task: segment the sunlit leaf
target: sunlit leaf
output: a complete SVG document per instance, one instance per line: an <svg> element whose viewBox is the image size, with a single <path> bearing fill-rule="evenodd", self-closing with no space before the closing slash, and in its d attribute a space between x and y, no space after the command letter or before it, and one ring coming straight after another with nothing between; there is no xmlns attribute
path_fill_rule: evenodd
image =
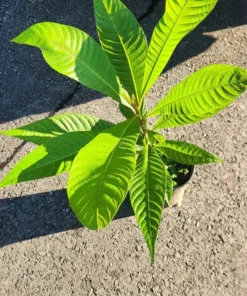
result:
<svg viewBox="0 0 247 296"><path fill-rule="evenodd" d="M34 180L57 175L64 173L70 170L73 161L76 155L80 150L84 146L90 142L95 136L92 132L73 132L61 135L46 142L45 146L43 145L38 147L18 162L10 172L6 176L0 183L0 188L11 185L26 181Z"/></svg>
<svg viewBox="0 0 247 296"><path fill-rule="evenodd" d="M1 131L0 134L16 137L22 140L28 141L38 145L44 144L46 141L56 137L62 134L67 133L78 131L90 131L96 135L98 133L102 130L109 128L113 126L113 124L109 122L95 117L90 115L75 113L71 113L67 114L62 114L40 120L24 126L11 130Z"/></svg>
<svg viewBox="0 0 247 296"><path fill-rule="evenodd" d="M108 225L116 214L128 191L131 178L135 168L136 156L136 150L135 146L140 129L136 118L131 118L101 133L80 151L74 161L69 177L67 189L70 205L79 221L85 226L90 229L99 229Z"/></svg>

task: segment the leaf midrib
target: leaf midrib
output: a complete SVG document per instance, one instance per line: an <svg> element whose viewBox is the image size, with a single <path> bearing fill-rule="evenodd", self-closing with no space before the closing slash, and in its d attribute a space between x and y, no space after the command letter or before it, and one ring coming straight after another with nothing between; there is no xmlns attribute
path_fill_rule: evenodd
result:
<svg viewBox="0 0 247 296"><path fill-rule="evenodd" d="M246 81L246 78L243 78L243 79L236 82L235 83L219 84L216 86L205 88L198 91L194 92L182 97L176 99L170 102L168 102L164 101L164 104L160 107L156 109L152 113L152 111L147 115L150 116L155 113L155 114L159 114L161 113L156 113L159 110L164 108L170 104L172 104L180 100L182 100L196 94L213 89L220 87L223 87L231 85L236 85L240 84L244 81ZM168 93L166 97L164 99L171 95ZM187 114L190 115L194 115L192 114ZM184 115L185 114L180 114L182 115ZM179 114L175 114L178 115L180 115ZM198 115L197 113L196 115Z"/></svg>
<svg viewBox="0 0 247 296"><path fill-rule="evenodd" d="M107 8L104 1L102 1L105 8L107 12L111 22L116 32L124 51L129 67L131 74L133 84L135 91L135 93L138 99L139 99L138 90L137 92L137 87L133 70L131 66L131 63L129 57L127 53L127 49L126 49L121 37L117 28L112 18L110 13L110 9Z"/></svg>
<svg viewBox="0 0 247 296"><path fill-rule="evenodd" d="M150 202L149 185L149 147L147 144L147 151L145 157L145 162L146 180L146 194L145 194L147 202L147 213L148 217L147 218L149 234L151 239L151 246L153 250L152 242L153 238L151 225L150 210Z"/></svg>
<svg viewBox="0 0 247 296"><path fill-rule="evenodd" d="M202 159L200 158L206 159L204 158L209 159L216 159L218 158L203 156L194 156L193 154L185 153L187 152L182 152L173 148L166 146L156 146L156 148L162 148L167 149L183 154L187 156L192 156L198 158Z"/></svg>
<svg viewBox="0 0 247 296"><path fill-rule="evenodd" d="M96 215L96 223L98 227L98 218L99 214L98 212L99 208L98 206L101 201L100 200L100 193L104 178L108 167L119 144L123 137L123 136L126 132L126 131L135 119L135 116L130 122L128 125L121 134L121 135L115 146L115 147L110 154L108 158L103 172L101 178L100 183L98 187L97 194L97 198Z"/></svg>
<svg viewBox="0 0 247 296"><path fill-rule="evenodd" d="M158 62L162 53L163 53L164 48L166 45L171 35L179 20L181 16L181 15L185 9L188 2L186 2L184 7L183 7L174 24L171 28L169 34L167 36L166 40L161 48L163 48L162 49L158 55L154 64L152 70L149 75L146 82L144 87L143 88L142 97L145 94L147 86L152 75L153 75L154 69L155 69ZM164 14L164 20L166 15L167 14ZM165 64L163 68L166 66Z"/></svg>
<svg viewBox="0 0 247 296"><path fill-rule="evenodd" d="M63 160L76 154L80 151L82 147L80 148L76 151L73 153L71 153L63 157L61 157L53 161L49 162L42 166L41 165L34 168L30 170L26 169L27 171L22 174L23 175L29 174L34 171L41 169L47 166L48 165L53 164L59 161ZM49 154L48 152L45 156L44 154L44 159L47 156L49 156ZM90 135L88 136L92 138L93 139L94 137ZM15 179L13 178L9 181L13 181ZM17 178L21 175L19 174L17 174L19 175L15 178ZM42 161L43 158L39 160L40 161ZM18 172L21 173L21 172L22 171ZM45 147L44 145L43 147ZM34 163L33 165L35 165ZM1 184L1 181L0 183ZM1 189L1 186L0 187Z"/></svg>
<svg viewBox="0 0 247 296"><path fill-rule="evenodd" d="M73 54L67 51L65 47L60 45L60 43L57 43L53 41L48 38L47 39L43 37L38 37L38 38L51 43L57 46L60 46L61 50L63 51L76 61L77 60L87 67L89 70L90 71L93 73L104 83L119 97L119 93L109 84L108 84L106 80L105 80L96 72L91 68L90 68L88 64L87 64L82 60L79 57L78 59L78 54L75 59L73 55ZM114 71L115 77L116 75L114 68L112 70ZM88 34L87 37L87 38L91 38ZM44 51L49 52L49 51L44 50ZM85 32L84 34L86 34Z"/></svg>

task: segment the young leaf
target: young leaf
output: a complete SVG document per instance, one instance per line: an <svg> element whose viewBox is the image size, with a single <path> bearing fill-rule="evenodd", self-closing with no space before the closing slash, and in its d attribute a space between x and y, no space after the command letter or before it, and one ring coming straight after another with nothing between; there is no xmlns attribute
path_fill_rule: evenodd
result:
<svg viewBox="0 0 247 296"><path fill-rule="evenodd" d="M156 241L161 218L162 210L164 206L166 189L166 176L164 164L156 150L147 144L140 152L137 161L136 169L131 183L130 192L130 200L137 220L145 239L150 252L152 263L154 263Z"/></svg>
<svg viewBox="0 0 247 296"><path fill-rule="evenodd" d="M213 66L208 66L194 73L178 84L150 111L149 116L162 115L156 123L153 129L156 130L161 128L165 128L190 124L212 116L229 105L242 93L247 89L247 70L229 65L211 65Z"/></svg>
<svg viewBox="0 0 247 296"><path fill-rule="evenodd" d="M215 163L219 163L223 161L215 155L210 153L207 151L193 144L180 141L170 140L166 140L164 144L160 146L158 144L155 148L165 155L169 158L183 164L200 164Z"/></svg>
<svg viewBox="0 0 247 296"><path fill-rule="evenodd" d="M27 44L40 48L46 61L54 70L75 80L88 87L96 90L120 102L121 100L119 96L119 86L114 69L107 56L100 46L86 33L76 28L70 26L49 22L42 22L34 25L27 29L11 41L21 44Z"/></svg>
<svg viewBox="0 0 247 296"><path fill-rule="evenodd" d="M131 118L101 133L80 151L74 161L69 177L67 189L70 205L78 219L83 225L90 229L99 229L108 225L111 221L117 212L127 193L135 166L135 157L136 153L135 146L140 131L140 127L136 118Z"/></svg>
<svg viewBox="0 0 247 296"><path fill-rule="evenodd" d="M105 129L112 127L114 124L104 120L97 118L93 116L84 114L71 113L69 114L64 114L58 115L40 120L24 126L11 130L1 131L0 134L16 137L22 140L28 141L38 145L44 144L46 141L56 137L62 134L71 132L80 131L90 131L96 134Z"/></svg>
<svg viewBox="0 0 247 296"><path fill-rule="evenodd" d="M121 83L131 96L133 93L138 100L141 96L147 48L146 38L142 29L131 11L119 0L94 0L95 15L99 39L103 48L111 61L119 78Z"/></svg>
<svg viewBox="0 0 247 296"><path fill-rule="evenodd" d="M39 179L52 176L58 175L66 172L70 170L73 160L80 149L87 144L93 139L95 135L90 132L73 132L71 133L63 134L46 142L46 144L38 147L29 154L19 161L16 165L6 176L0 183L0 188L22 182Z"/></svg>
<svg viewBox="0 0 247 296"><path fill-rule="evenodd" d="M170 58L173 52L180 41L202 21L203 21L208 14L212 11L218 0L166 0L166 6L165 13L156 26L152 36L148 50L143 87L143 97L148 92L163 70Z"/></svg>

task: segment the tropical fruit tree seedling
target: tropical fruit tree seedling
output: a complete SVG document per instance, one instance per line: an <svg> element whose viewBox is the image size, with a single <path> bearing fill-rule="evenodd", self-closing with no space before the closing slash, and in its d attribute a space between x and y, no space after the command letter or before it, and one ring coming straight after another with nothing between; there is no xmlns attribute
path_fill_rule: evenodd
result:
<svg viewBox="0 0 247 296"><path fill-rule="evenodd" d="M163 207L165 202L169 204L173 191L172 177L168 171L172 160L180 164L190 165L222 162L218 157L193 144L175 140L169 140L157 132L157 130L194 123L212 116L232 103L247 87L247 70L231 65L211 65L197 71L172 88L153 109L148 111L146 107L145 96L156 81L166 65L179 42L205 18L215 7L217 0L167 0L164 14L155 27L149 45L142 29L131 11L119 0L94 0L95 18L100 45L86 33L73 27L51 22L36 23L14 38L13 42L39 47L47 63L55 70L117 101L126 120L116 124L85 114L64 114L48 118L14 129L0 133L40 145L17 163L1 182L0 188L21 182L53 176L69 172L67 188L69 203L79 221L86 227L93 230L104 228L112 221L128 192L135 215L150 252L152 262L154 262L156 241ZM152 129L148 129L147 120L154 115L158 117Z"/></svg>

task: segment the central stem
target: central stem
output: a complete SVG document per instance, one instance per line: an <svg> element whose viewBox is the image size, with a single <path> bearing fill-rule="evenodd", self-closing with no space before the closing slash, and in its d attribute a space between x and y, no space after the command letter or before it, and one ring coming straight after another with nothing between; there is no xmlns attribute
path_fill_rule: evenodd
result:
<svg viewBox="0 0 247 296"><path fill-rule="evenodd" d="M146 121L147 120L143 118L141 113L140 110L142 105L141 104L137 105L136 100L133 94L131 98L132 103L132 107L133 107L136 113L136 117L137 117L140 123L141 128L144 136L148 144L150 144L150 142L148 136L148 132L145 125Z"/></svg>
<svg viewBox="0 0 247 296"><path fill-rule="evenodd" d="M137 107L136 111L136 115L140 123L141 128L144 136L148 144L149 143L150 143L148 136L148 132L145 125L145 121L141 116L140 111Z"/></svg>

